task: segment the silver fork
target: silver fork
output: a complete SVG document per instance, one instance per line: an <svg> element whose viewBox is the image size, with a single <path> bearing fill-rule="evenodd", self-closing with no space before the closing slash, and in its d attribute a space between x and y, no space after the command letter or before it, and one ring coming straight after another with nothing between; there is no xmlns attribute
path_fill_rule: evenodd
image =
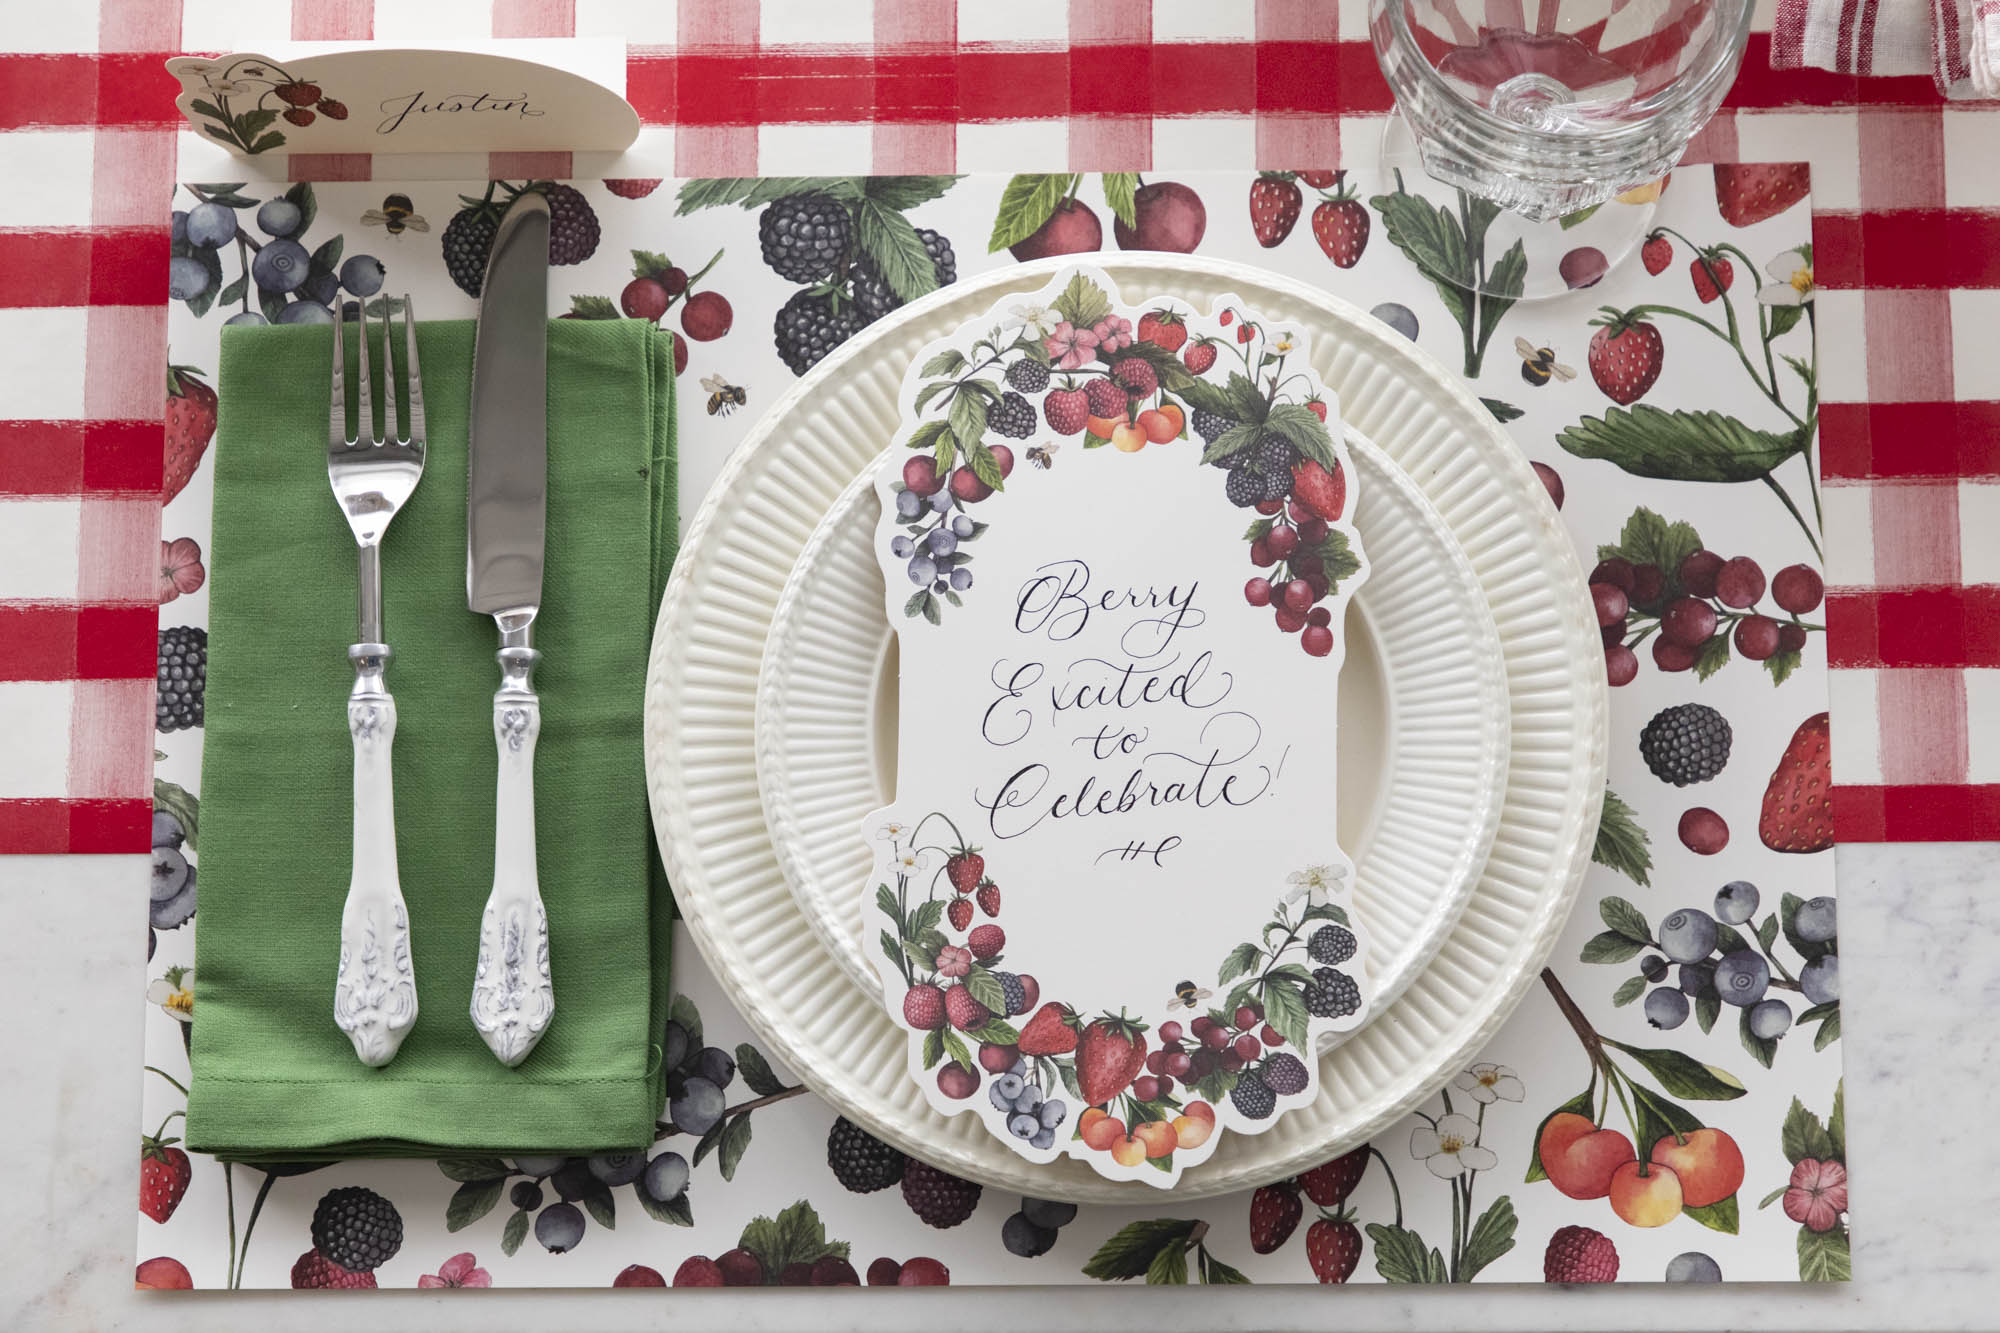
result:
<svg viewBox="0 0 2000 1333"><path fill-rule="evenodd" d="M358 427L350 433L346 425L345 356L346 313L341 310L334 329L327 467L330 484L359 546L359 640L347 650L357 675L346 706L353 751L352 877L343 909L334 1017L364 1064L379 1067L391 1062L417 1016L408 911L399 885L390 754L398 714L384 676L392 654L382 630L381 543L392 518L407 503L422 474L425 460L425 422L414 318L408 296L403 297L404 371L408 382L409 420L397 411L392 331L386 295L382 318L384 439L375 439L366 306L360 310Z"/></svg>

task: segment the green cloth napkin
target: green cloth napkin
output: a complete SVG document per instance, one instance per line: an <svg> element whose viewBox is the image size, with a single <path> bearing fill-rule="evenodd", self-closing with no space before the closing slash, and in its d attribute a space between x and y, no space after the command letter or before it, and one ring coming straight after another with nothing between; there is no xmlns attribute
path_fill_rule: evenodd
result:
<svg viewBox="0 0 2000 1333"><path fill-rule="evenodd" d="M640 715L651 628L677 540L672 336L639 321L551 321L548 325L548 560L535 636L543 719L535 769L540 882L549 915L556 1012L539 1046L517 1070L503 1067L481 1042L467 1015L482 909L493 878L495 624L465 607L467 432L474 326L466 321L422 324L419 339L429 431L425 475L383 543L385 627L399 717L393 760L401 885L410 910L420 1013L394 1062L365 1068L332 1018L340 914L349 876L352 768L344 702L353 678L345 648L355 637L356 546L328 485L325 455L331 332L327 327L230 329L223 335L215 483L205 746L199 829L200 892L188 1147L239 1161L635 1150L650 1146L665 1087L659 1047L668 1009L671 905L650 839Z"/></svg>

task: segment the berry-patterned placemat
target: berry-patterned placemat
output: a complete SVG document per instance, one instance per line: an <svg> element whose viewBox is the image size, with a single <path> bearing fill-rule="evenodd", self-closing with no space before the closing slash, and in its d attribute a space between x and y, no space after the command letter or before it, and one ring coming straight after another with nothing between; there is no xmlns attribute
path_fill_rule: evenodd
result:
<svg viewBox="0 0 2000 1333"><path fill-rule="evenodd" d="M194 680L169 686L148 979L140 1278L166 1285L578 1285L839 1280L976 1283L1835 1279L1848 1274L1836 918L1826 797L1828 671L1812 421L1828 370L1811 337L1824 294L1814 286L1805 180L1794 168L1676 171L1643 261L1548 303L1467 302L1424 277L1412 259L1446 223L1377 175L1215 173L939 178L543 183L560 207L553 301L579 318L652 317L689 336L681 437L684 504L696 503L731 447L809 363L885 308L1063 237L1170 239L1217 258L1259 264L1356 301L1463 375L1535 462L1592 573L1614 691L1610 786L1596 861L1549 968L1489 1051L1372 1148L1255 1194L1072 1212L951 1180L844 1125L764 1056L691 946L676 953L681 997L665 1040L677 1092L648 1159L348 1163L296 1175L184 1158L172 1143L201 986L187 969L198 925L198 729ZM202 643L215 347L228 319L328 319L322 300L410 292L427 317L469 316L482 209L531 181L180 187L169 338L178 374L179 490L167 507L161 619L188 654ZM762 223L813 215L834 239L812 256L768 244ZM1265 1028L1254 997L1206 1018L1228 1048ZM304 254L303 277L259 285L258 253ZM1037 422L1030 445L1077 425Z"/></svg>

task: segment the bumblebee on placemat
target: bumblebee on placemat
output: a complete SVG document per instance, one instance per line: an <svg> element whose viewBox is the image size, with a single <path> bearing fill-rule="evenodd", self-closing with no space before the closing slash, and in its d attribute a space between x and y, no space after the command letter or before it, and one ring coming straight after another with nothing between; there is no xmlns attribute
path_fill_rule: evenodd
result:
<svg viewBox="0 0 2000 1333"><path fill-rule="evenodd" d="M430 230L428 221L414 210L414 206L409 196L401 193L391 193L385 197L380 208L372 208L364 211L360 219L363 226L384 226L389 235L400 237L407 229L422 233Z"/></svg>
<svg viewBox="0 0 2000 1333"><path fill-rule="evenodd" d="M710 392L706 412L712 416L727 416L737 407L747 404L747 393L744 388L729 383L717 374L702 378L701 387Z"/></svg>
<svg viewBox="0 0 2000 1333"><path fill-rule="evenodd" d="M1554 350L1548 347L1538 348L1524 338L1516 337L1514 350L1523 358L1522 377L1528 383L1537 387L1549 384L1551 377L1563 381L1568 381L1575 378L1575 371L1570 366L1556 362Z"/></svg>
<svg viewBox="0 0 2000 1333"><path fill-rule="evenodd" d="M1168 1009L1182 1008L1191 1010L1197 1008L1200 1002L1212 996L1213 990L1198 987L1191 981L1184 980L1177 984L1173 995L1168 1002Z"/></svg>

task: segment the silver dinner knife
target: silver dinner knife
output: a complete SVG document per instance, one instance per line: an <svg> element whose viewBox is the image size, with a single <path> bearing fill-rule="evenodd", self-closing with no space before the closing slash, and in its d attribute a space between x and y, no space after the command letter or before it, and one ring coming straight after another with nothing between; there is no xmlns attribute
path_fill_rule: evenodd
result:
<svg viewBox="0 0 2000 1333"><path fill-rule="evenodd" d="M546 333L550 211L540 193L523 193L500 221L485 271L476 335L470 414L467 585L469 610L493 616L499 630L501 684L494 698L494 728L498 757L493 886L483 913L470 1015L483 1040L503 1065L517 1066L531 1053L547 1029L554 1010L547 916L538 886L532 761L542 720L532 675L540 654L532 647L532 627L541 603L544 560L546 481Z"/></svg>

